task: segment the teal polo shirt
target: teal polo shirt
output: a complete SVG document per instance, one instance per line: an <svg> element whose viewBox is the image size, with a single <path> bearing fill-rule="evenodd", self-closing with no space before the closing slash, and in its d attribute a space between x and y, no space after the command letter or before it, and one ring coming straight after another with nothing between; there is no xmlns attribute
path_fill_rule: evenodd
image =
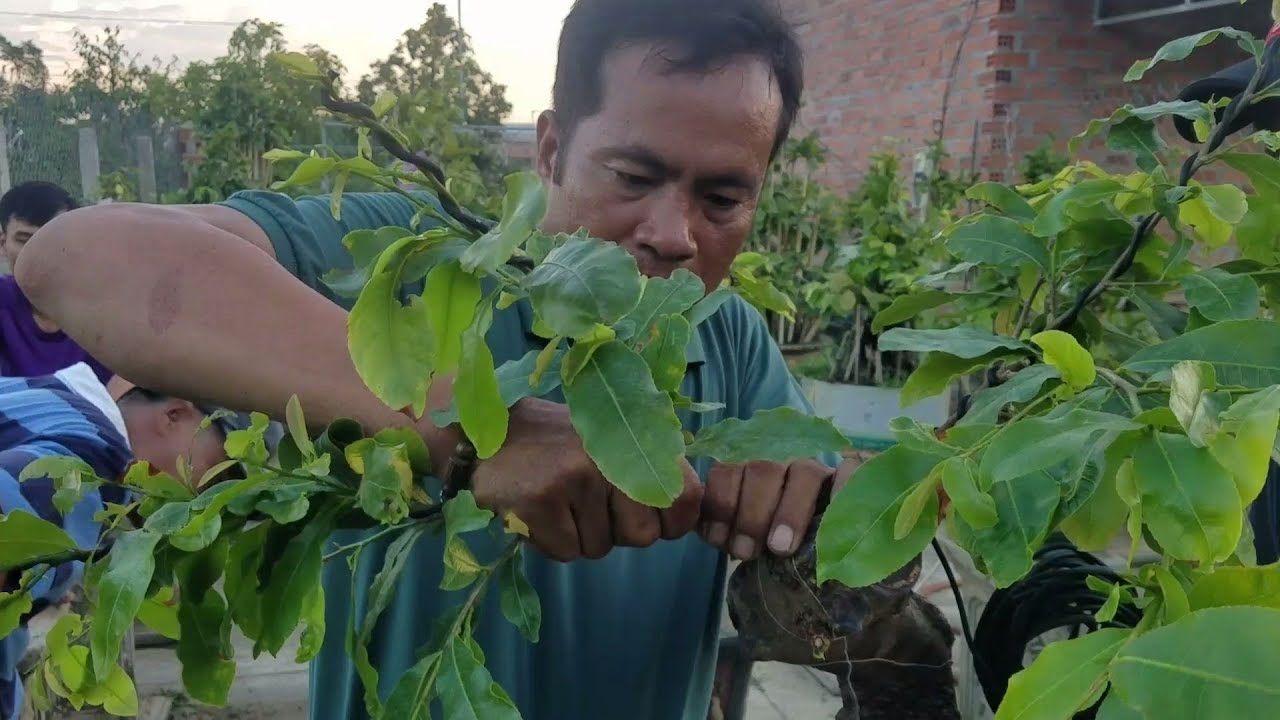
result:
<svg viewBox="0 0 1280 720"><path fill-rule="evenodd" d="M616 548L604 559L560 563L546 559L531 549L524 554L524 570L540 596L543 613L540 642L530 644L502 617L497 590L488 593L477 615L476 632L489 668L527 720L706 720L712 688L726 575L726 557L692 534L643 549ZM812 412L756 309L735 298L699 327L688 351L688 372L681 392L699 402L724 404L722 412L681 415L686 429L693 432L727 417L747 418L757 411L785 406ZM235 194L225 204L245 214L265 230L282 265L303 282L346 307L352 301L335 296L319 278L332 268L350 268L351 259L340 240L352 230L393 225L408 227L415 210L407 199L390 193L345 195L341 222L331 218L328 197L291 198L270 192L252 191ZM382 563L387 542L367 546L354 575L345 561L327 562L323 575L327 631L322 650L311 669L310 716L313 720L367 718L361 684L343 644L349 615L363 619L369 588ZM414 547L394 597L378 623L369 650L372 663L380 672L380 694L385 701L398 677L416 661L415 651L429 640L433 619L463 602L466 593L441 591L443 545L439 538L427 536ZM546 343L531 332L531 310L525 303L498 312L487 338L497 364L517 360ZM466 538L479 557L494 557L504 541L478 533ZM343 531L331 538L338 545L359 541L361 533ZM705 482L710 464L701 458L693 465Z"/></svg>

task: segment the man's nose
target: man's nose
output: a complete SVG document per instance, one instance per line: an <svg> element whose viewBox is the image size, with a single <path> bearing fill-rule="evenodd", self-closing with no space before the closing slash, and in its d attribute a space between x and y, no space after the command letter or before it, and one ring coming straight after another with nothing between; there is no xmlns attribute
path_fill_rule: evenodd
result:
<svg viewBox="0 0 1280 720"><path fill-rule="evenodd" d="M692 229L693 225L692 208L676 191L669 191L655 198L650 208L640 240L640 245L657 259L664 263L676 264L684 262L694 257L696 250Z"/></svg>

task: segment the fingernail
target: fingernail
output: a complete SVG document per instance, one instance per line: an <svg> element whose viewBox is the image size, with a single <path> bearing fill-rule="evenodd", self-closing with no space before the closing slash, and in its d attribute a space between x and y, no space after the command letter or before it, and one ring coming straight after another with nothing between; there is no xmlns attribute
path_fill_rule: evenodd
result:
<svg viewBox="0 0 1280 720"><path fill-rule="evenodd" d="M794 531L788 526L784 525L780 525L772 531L769 540L769 545L771 550L777 554L785 554L791 552L794 535Z"/></svg>
<svg viewBox="0 0 1280 720"><path fill-rule="evenodd" d="M711 523L707 534L708 542L712 545L719 547L724 545L728 537L729 529L726 523L720 522Z"/></svg>
<svg viewBox="0 0 1280 720"><path fill-rule="evenodd" d="M745 535L738 535L733 542L732 551L733 555L739 559L749 559L754 555L756 543L753 539Z"/></svg>

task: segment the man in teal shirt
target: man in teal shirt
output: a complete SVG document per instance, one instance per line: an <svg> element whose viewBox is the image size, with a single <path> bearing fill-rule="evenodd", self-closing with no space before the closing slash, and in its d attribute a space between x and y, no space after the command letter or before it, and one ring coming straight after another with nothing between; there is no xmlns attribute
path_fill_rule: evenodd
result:
<svg viewBox="0 0 1280 720"><path fill-rule="evenodd" d="M613 490L586 456L562 406L551 399L523 401L513 408L507 445L476 468L471 485L481 506L518 515L531 528L526 570L543 601L541 642L530 644L505 622L491 593L477 622L479 639L492 672L529 720L703 720L707 715L728 552L739 558L794 552L810 522L819 491L830 478L836 458L745 466L688 466L684 494L664 512L640 506ZM374 399L355 372L346 347L346 310L319 277L352 261L339 241L349 230L409 224L413 209L405 199L388 194L346 196L341 222L330 217L327 200L247 191L216 207L173 208L112 204L69 213L36 233L17 268L19 281L38 307L119 372L164 392L280 415L295 392L314 423L350 416L371 429L413 422ZM800 101L803 73L798 45L770 0L577 0L562 30L553 105L538 121L538 170L548 190L547 232L587 231L625 247L651 277L686 267L713 289L722 282L748 234L769 163L788 133ZM683 418L687 428L782 405L809 410L756 310L734 300L701 326L688 352L687 396L725 405L721 414ZM432 620L461 600L441 590L440 542L424 538L416 549L374 636L369 655L381 672L383 698L429 636ZM342 562L325 569L328 636L312 673L312 718L364 718L363 691L342 643L349 616L362 617L367 590L386 547L368 548L354 578ZM488 337L498 363L518 358L538 346L525 305L500 312ZM441 470L461 436L423 421L417 424ZM430 400L434 408L451 401L450 383L435 383Z"/></svg>

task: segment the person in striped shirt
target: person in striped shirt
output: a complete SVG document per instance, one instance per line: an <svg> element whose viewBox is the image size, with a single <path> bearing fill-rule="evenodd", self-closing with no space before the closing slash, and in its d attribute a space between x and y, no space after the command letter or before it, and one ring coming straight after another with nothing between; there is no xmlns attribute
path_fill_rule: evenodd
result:
<svg viewBox="0 0 1280 720"><path fill-rule="evenodd" d="M157 470L178 475L178 456L186 456L196 478L227 458L223 445L228 432L250 426L247 415L220 416L207 426L204 422L215 410L191 402L139 388L115 377L105 386L89 364L81 362L50 375L30 377L0 377L0 513L25 512L60 526L85 550L96 545L103 527L94 517L107 503L124 504L131 500L123 486L108 483L87 493L71 511L63 515L53 506L54 482L47 478L19 479L24 469L36 459L52 456L72 456L86 463L104 480L120 480L135 461L145 461ZM82 577L83 563L76 561L52 567L32 589L33 607L17 630L0 639L0 720L17 720L23 707L23 690L17 668L29 642L25 619L63 598ZM19 573L0 574L4 590L11 593L19 586Z"/></svg>

